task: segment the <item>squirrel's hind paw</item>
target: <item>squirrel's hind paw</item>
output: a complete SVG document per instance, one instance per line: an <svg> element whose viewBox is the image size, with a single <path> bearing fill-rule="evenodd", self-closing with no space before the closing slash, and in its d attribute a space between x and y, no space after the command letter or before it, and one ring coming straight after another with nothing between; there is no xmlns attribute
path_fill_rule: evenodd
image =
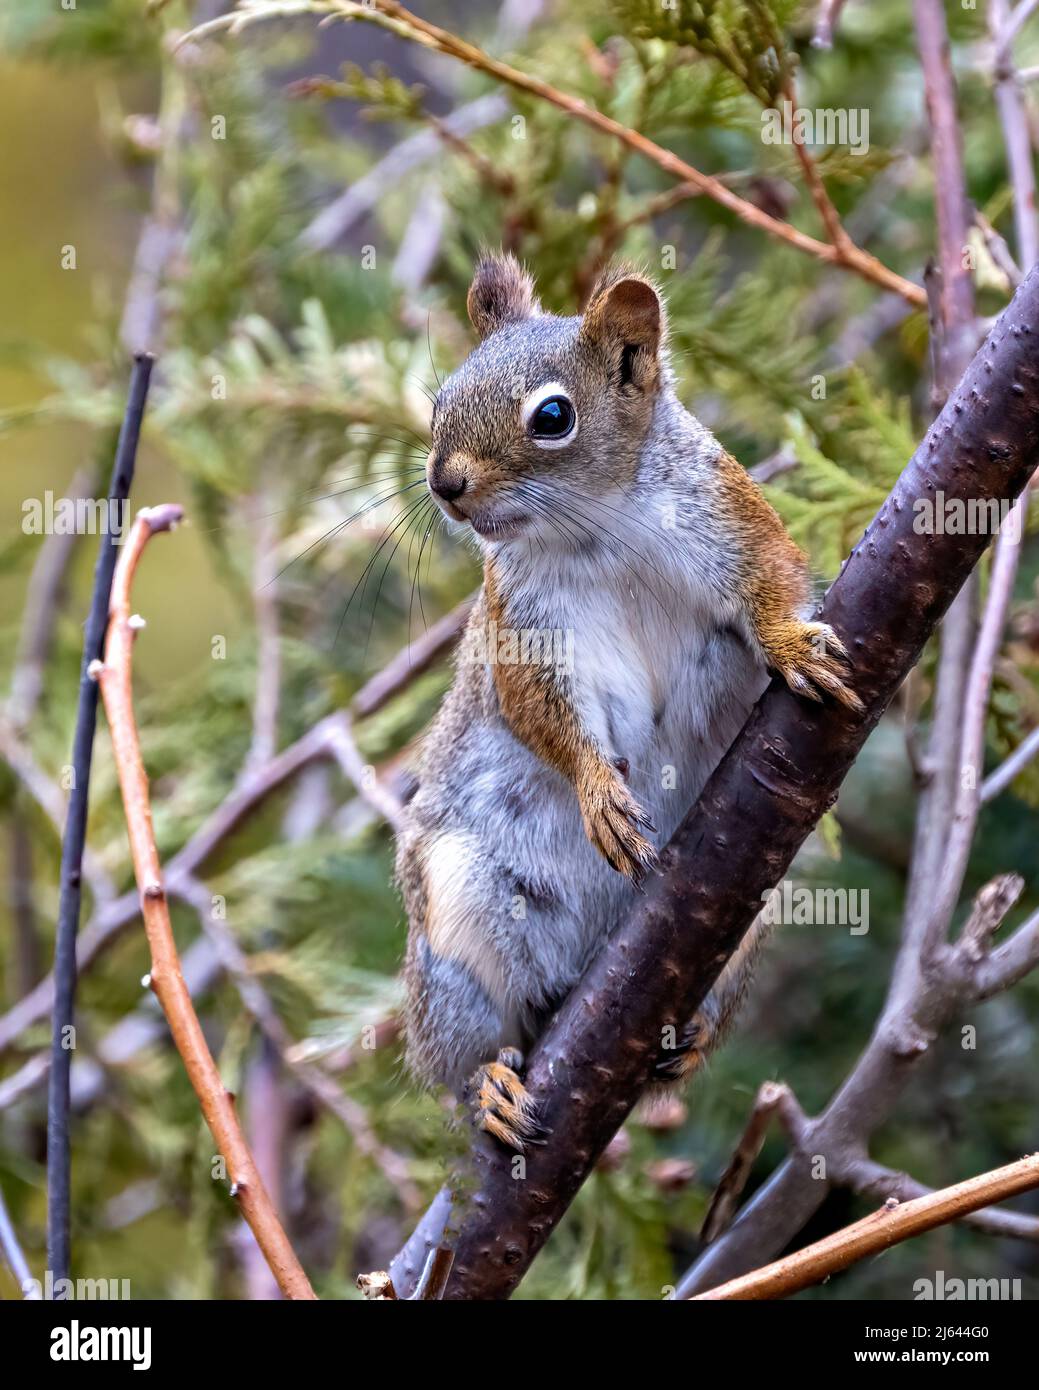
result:
<svg viewBox="0 0 1039 1390"><path fill-rule="evenodd" d="M864 707L860 698L846 683L850 670L850 661L846 647L831 627L823 622L801 622L796 620L784 625L782 631L771 635L768 647L769 662L780 674L795 694L818 701L822 699L823 693L830 695L847 708L860 713Z"/></svg>
<svg viewBox="0 0 1039 1390"><path fill-rule="evenodd" d="M466 1089L473 1102L476 1124L508 1147L522 1154L528 1145L543 1142L544 1131L537 1119L535 1106L519 1075L523 1065L523 1055L515 1048L504 1048L499 1052L497 1061L487 1063L478 1068Z"/></svg>
<svg viewBox="0 0 1039 1390"><path fill-rule="evenodd" d="M646 874L657 862L657 851L641 831L656 829L627 787L620 772L604 764L598 765L580 781L578 794L583 821L590 842L615 870L640 886Z"/></svg>
<svg viewBox="0 0 1039 1390"><path fill-rule="evenodd" d="M657 1077L662 1084L684 1083L704 1067L710 1051L712 1030L705 1012L701 1011L683 1027L676 1046L659 1057L656 1066Z"/></svg>

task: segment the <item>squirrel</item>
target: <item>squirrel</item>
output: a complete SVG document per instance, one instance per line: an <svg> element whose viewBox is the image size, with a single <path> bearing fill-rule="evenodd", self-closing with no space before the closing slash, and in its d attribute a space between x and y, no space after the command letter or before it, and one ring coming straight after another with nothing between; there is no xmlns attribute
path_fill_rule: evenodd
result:
<svg viewBox="0 0 1039 1390"><path fill-rule="evenodd" d="M483 555L483 582L458 651L455 680L425 738L418 778L398 839L397 878L410 923L405 965L407 1058L414 1075L471 1103L478 1126L517 1152L543 1135L523 1078L524 1057L606 936L630 911L644 876L732 742L775 671L797 695L858 709L846 649L828 625L804 617L810 596L808 562L745 469L678 400L669 363L665 306L652 280L631 267L613 266L599 275L582 316L562 317L541 310L531 277L512 256L486 255L476 269L466 304L480 342L435 396L425 480L445 516L471 530ZM662 1070L667 1081L686 1078L702 1064L740 1003L765 928L754 926Z"/></svg>

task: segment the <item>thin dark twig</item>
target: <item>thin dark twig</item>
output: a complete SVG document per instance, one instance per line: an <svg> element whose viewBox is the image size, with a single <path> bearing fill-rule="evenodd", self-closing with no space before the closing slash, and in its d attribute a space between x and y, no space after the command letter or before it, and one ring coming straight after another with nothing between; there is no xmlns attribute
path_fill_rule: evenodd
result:
<svg viewBox="0 0 1039 1390"><path fill-rule="evenodd" d="M147 353L134 358L127 406L118 441L109 492L110 534L101 540L84 640L72 760L73 776L62 846L59 907L55 944L54 999L48 1105L47 1163L48 1177L47 1242L48 1266L55 1281L69 1277L71 1158L69 1132L71 1047L76 981L76 942L81 908L82 862L85 841L90 773L99 694L96 682L87 674L90 663L100 659L107 627L109 596L118 551L119 527L115 525L129 494L150 377L154 359Z"/></svg>

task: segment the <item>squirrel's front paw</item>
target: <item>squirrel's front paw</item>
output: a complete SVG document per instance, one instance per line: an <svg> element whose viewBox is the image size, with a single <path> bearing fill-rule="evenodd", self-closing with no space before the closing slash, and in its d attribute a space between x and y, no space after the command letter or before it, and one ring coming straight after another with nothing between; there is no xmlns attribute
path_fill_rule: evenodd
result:
<svg viewBox="0 0 1039 1390"><path fill-rule="evenodd" d="M528 1144L541 1142L542 1128L537 1119L535 1106L519 1075L524 1058L517 1048L506 1047L501 1050L496 1061L487 1063L477 1069L467 1086L467 1097L472 1099L477 1126L492 1135L508 1147L522 1153Z"/></svg>
<svg viewBox="0 0 1039 1390"><path fill-rule="evenodd" d="M863 706L859 696L844 682L851 669L847 649L830 626L821 622L792 620L770 633L767 651L769 662L780 674L794 693L818 701L822 699L822 691L830 694L848 709L862 712Z"/></svg>
<svg viewBox="0 0 1039 1390"><path fill-rule="evenodd" d="M656 829L627 787L619 770L604 763L597 763L582 776L578 785L578 794L583 821L589 840L613 868L639 884L657 861L657 851L640 831Z"/></svg>

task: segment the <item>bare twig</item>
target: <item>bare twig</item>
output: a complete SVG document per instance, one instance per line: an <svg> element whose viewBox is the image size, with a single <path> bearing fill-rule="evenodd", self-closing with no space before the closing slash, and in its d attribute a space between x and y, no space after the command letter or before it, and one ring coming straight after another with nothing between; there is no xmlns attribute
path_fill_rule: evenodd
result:
<svg viewBox="0 0 1039 1390"><path fill-rule="evenodd" d="M831 200L815 159L801 139L794 139L793 143L796 157L801 167L811 198L822 221L829 240L840 252L842 259L854 254L857 249L847 231L842 224L838 213ZM785 94L793 110L797 108L798 100L795 82L791 79L787 85Z"/></svg>
<svg viewBox="0 0 1039 1390"><path fill-rule="evenodd" d="M882 1014L861 1057L823 1112L788 1131L794 1152L742 1210L730 1229L693 1264L679 1285L680 1298L701 1291L755 1263L755 1251L763 1246L772 1254L786 1246L818 1208L834 1184L856 1188L870 1136L891 1111L938 1036L964 1008L1006 988L1039 961L1039 913L1016 930L1004 945L989 955L985 949L1022 888L1017 875L1001 875L977 894L967 929L955 948L947 948L929 967L900 975L896 969ZM814 1155L826 1156L825 1178L814 1171ZM997 967L994 963L1001 952L1008 952Z"/></svg>
<svg viewBox="0 0 1039 1390"><path fill-rule="evenodd" d="M516 184L512 175L496 166L493 161L476 149L464 138L456 134L447 122L429 113L427 120L447 147L455 151L470 166L485 185L500 196L508 198L515 194Z"/></svg>
<svg viewBox="0 0 1039 1390"><path fill-rule="evenodd" d="M708 1209L701 1231L701 1243L710 1244L730 1223L740 1196L763 1144L773 1115L778 1114L786 1130L795 1141L799 1140L805 1117L788 1087L774 1082L766 1082L761 1086L749 1119L728 1167L720 1180Z"/></svg>
<svg viewBox="0 0 1039 1390"><path fill-rule="evenodd" d="M130 593L135 568L150 536L174 525L181 515L180 507L164 506L139 512L122 553L112 589L110 625L103 663L93 662L91 673L101 686L126 813L130 845L152 959L149 983L160 1002L207 1123L227 1165L232 1194L238 1198L242 1211L286 1297L311 1300L315 1295L279 1221L238 1123L231 1094L225 1089L191 1003L173 937L167 898L152 828L147 778L141 757L132 698L132 645L141 621L131 616Z"/></svg>
<svg viewBox="0 0 1039 1390"><path fill-rule="evenodd" d="M0 1188L0 1252L3 1256L17 1285L27 1299L38 1299L40 1296L36 1289L32 1274L9 1214L3 1195Z"/></svg>
<svg viewBox="0 0 1039 1390"><path fill-rule="evenodd" d="M459 107L441 120L441 130L429 129L410 136L395 146L366 173L316 216L300 234L299 243L304 250L323 251L332 247L359 221L368 215L388 190L398 186L401 179L413 169L435 157L443 149L443 132L461 139L480 129L504 119L510 109L507 99L499 93L491 93Z"/></svg>
<svg viewBox="0 0 1039 1390"><path fill-rule="evenodd" d="M1002 42L1010 46L1027 21L1039 6L1039 0L1020 0L1009 16L1002 34Z"/></svg>
<svg viewBox="0 0 1039 1390"><path fill-rule="evenodd" d="M975 986L976 998L981 1002L1010 987L1039 965L1039 912L1036 912L1017 928L1005 942L978 964L975 974Z"/></svg>
<svg viewBox="0 0 1039 1390"><path fill-rule="evenodd" d="M360 755L353 737L351 721L347 711L341 711L329 726L329 748L344 775L351 781L358 792L387 822L396 833L401 829L403 808L399 799L392 789L380 782L373 767L366 765Z"/></svg>
<svg viewBox="0 0 1039 1390"><path fill-rule="evenodd" d="M942 319L946 336L945 351L964 364L975 347L973 293L970 271L965 258L970 222L963 165L962 144L957 114L956 89L949 58L949 44L943 5L936 0L914 0L914 12L930 126L935 176L935 196L941 288ZM954 381L960 373L954 369L949 374Z"/></svg>
<svg viewBox="0 0 1039 1390"><path fill-rule="evenodd" d="M64 837L68 811L65 799L61 791L48 774L39 764L24 740L18 737L0 712L0 754L17 780L49 820L59 838ZM80 865L81 876L90 889L95 905L109 903L115 896L115 887L110 877L93 852L84 844ZM78 775L73 764L73 776Z"/></svg>
<svg viewBox="0 0 1039 1390"><path fill-rule="evenodd" d="M989 220L979 209L974 208L974 223L981 233L987 250L995 266L1004 276L1008 292L1012 292L1020 284L1023 277L1021 269L1013 257L1005 240Z"/></svg>
<svg viewBox="0 0 1039 1390"><path fill-rule="evenodd" d="M824 1149L820 1123L808 1119L789 1087L769 1081L763 1085L733 1159L716 1190L700 1239L706 1246L728 1226L735 1205L760 1150L773 1116L777 1117L793 1151L802 1162L810 1162L817 1172L825 1171L829 1186L845 1188L873 1200L895 1198L901 1202L929 1194L933 1189L904 1174L877 1163L859 1148L855 1137L837 1136L837 1145ZM987 1208L962 1216L963 1223L992 1236L1039 1241L1039 1217Z"/></svg>
<svg viewBox="0 0 1039 1390"><path fill-rule="evenodd" d="M351 702L351 709L356 718L364 718L374 713L427 669L446 652L453 648L463 631L476 597L470 596L441 618L430 625L423 635L399 652L385 667L362 686Z"/></svg>
<svg viewBox="0 0 1039 1390"><path fill-rule="evenodd" d="M846 0L822 0L817 15L812 41L813 47L824 49L832 48L836 28Z"/></svg>
<svg viewBox="0 0 1039 1390"><path fill-rule="evenodd" d="M893 1197L878 1211L855 1224L766 1267L695 1296L697 1300L746 1300L782 1298L819 1282L868 1255L877 1253L899 1242L1039 1186L1039 1155L1031 1155L1015 1163L936 1192L902 1203Z"/></svg>
<svg viewBox="0 0 1039 1390"><path fill-rule="evenodd" d="M440 250L448 215L448 206L436 179L430 178L423 185L416 198L414 208L404 230L391 271L391 281L402 293L404 307L402 316L407 324L414 325L427 320L417 296L432 274Z"/></svg>
<svg viewBox="0 0 1039 1390"><path fill-rule="evenodd" d="M933 949L947 930L961 892L981 803L980 782L984 756L986 716L994 669L1008 613L1020 557L1027 494L1018 500L996 543L985 608L971 663L962 712L962 733L956 767L956 790L954 810L937 885L933 887L924 940L925 950Z"/></svg>
<svg viewBox="0 0 1039 1390"><path fill-rule="evenodd" d="M983 804L992 800L1003 792L1039 753L1039 727L1036 727L1018 746L984 781L981 786L980 799Z"/></svg>
<svg viewBox="0 0 1039 1390"><path fill-rule="evenodd" d="M814 1151L826 1153L831 1173L838 1171L853 1142L862 1153L871 1135L893 1106L921 1058L967 998L977 998L982 987L979 974L972 975L969 990L961 976L935 955L940 933L934 930L933 901L959 787L965 702L974 640L974 580L970 580L959 593L944 620L931 731L925 756L919 761L917 817L900 948L882 1015L860 1059L821 1115L810 1122ZM932 338L936 405L944 404L962 369L975 337L972 285L962 262L968 227L968 210L945 25L941 4L917 0L916 15L933 136L941 273L927 277L932 288ZM818 1180L803 1156L795 1154L780 1166L724 1233L694 1264L679 1286L683 1296L706 1288L782 1250L822 1204L831 1183ZM1029 958L1027 935L1014 948L1013 966L1023 969ZM976 972L994 970L991 957L976 965Z"/></svg>
<svg viewBox="0 0 1039 1390"><path fill-rule="evenodd" d="M894 1198L900 1203L928 1195L935 1191L905 1173L893 1170L864 1157L838 1178L840 1185L876 1200ZM986 1207L957 1217L964 1224L984 1234L996 1237L1035 1241L1039 1240L1039 1217L992 1207Z"/></svg>
<svg viewBox="0 0 1039 1390"><path fill-rule="evenodd" d="M320 1105L336 1117L351 1136L359 1151L375 1162L397 1190L405 1206L411 1210L418 1209L420 1199L403 1157L380 1143L370 1126L364 1107L345 1095L321 1065L301 1059L296 1055L294 1042L259 981L250 969L249 962L228 925L212 912L212 897L201 883L196 883L183 891L189 892L204 929L214 946L218 959L234 983L245 1007L289 1070Z"/></svg>
<svg viewBox="0 0 1039 1390"><path fill-rule="evenodd" d="M208 858L261 803L302 770L323 759L338 759L349 777L351 767L365 786L365 800L370 804L373 779L360 758L349 751L350 727L339 712L324 717L299 739L247 777L240 777L232 790L167 865L166 887L171 898L181 896ZM420 638L399 653L358 692L350 708L357 718L372 716L455 644L464 626L473 600L469 598L435 623ZM140 914L136 893L126 893L97 909L77 941L77 969L86 970ZM53 1001L53 976L47 976L34 990L0 1017L0 1054L12 1046L21 1033L49 1012ZM399 794L391 784L385 789L390 798L385 807L399 805Z"/></svg>

